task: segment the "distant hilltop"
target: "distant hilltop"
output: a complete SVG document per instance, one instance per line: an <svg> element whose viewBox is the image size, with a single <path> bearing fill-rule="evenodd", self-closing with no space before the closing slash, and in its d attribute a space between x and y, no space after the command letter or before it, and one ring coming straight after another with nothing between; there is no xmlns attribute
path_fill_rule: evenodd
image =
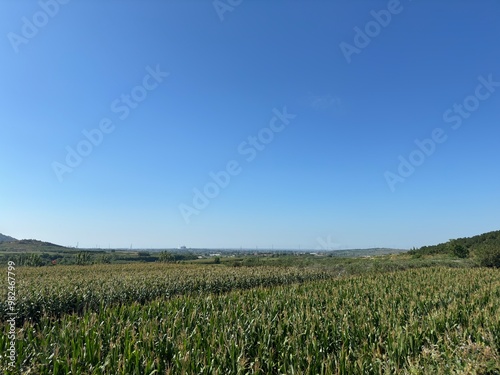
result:
<svg viewBox="0 0 500 375"><path fill-rule="evenodd" d="M40 246L62 247L64 247L64 246L59 245L48 242L41 241L32 239L23 239L15 242L20 245Z"/></svg>
<svg viewBox="0 0 500 375"><path fill-rule="evenodd" d="M30 247L59 247L63 248L64 246L59 245L48 242L32 239L26 239L18 240L14 238L0 233L0 243L8 243L11 245L26 245Z"/></svg>
<svg viewBox="0 0 500 375"><path fill-rule="evenodd" d="M0 243L3 242L14 242L18 240L14 238L6 235L4 235L0 233Z"/></svg>
<svg viewBox="0 0 500 375"><path fill-rule="evenodd" d="M0 235L0 251L5 252L36 252L63 251L68 248L62 246L48 242L33 239L29 239L17 240L9 236Z"/></svg>
<svg viewBox="0 0 500 375"><path fill-rule="evenodd" d="M467 238L463 238L453 239L447 242L431 246L424 246L419 249L412 249L409 253L425 255L454 253L453 252L454 247L460 246L468 250L472 253L488 248L500 249L500 230L486 233Z"/></svg>

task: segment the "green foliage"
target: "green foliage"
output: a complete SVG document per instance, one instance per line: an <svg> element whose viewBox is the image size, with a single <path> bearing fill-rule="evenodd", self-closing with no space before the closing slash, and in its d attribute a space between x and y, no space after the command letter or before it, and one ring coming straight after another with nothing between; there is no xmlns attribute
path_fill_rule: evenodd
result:
<svg viewBox="0 0 500 375"><path fill-rule="evenodd" d="M418 250L414 250L409 252L410 254L414 254L418 253L424 255L446 254L450 254L450 249L446 242L441 244L430 246L424 246L422 247Z"/></svg>
<svg viewBox="0 0 500 375"><path fill-rule="evenodd" d="M105 264L110 264L112 259L112 257L108 255L104 254L98 258L98 263Z"/></svg>
<svg viewBox="0 0 500 375"><path fill-rule="evenodd" d="M329 274L321 270L301 270L294 268L261 267L255 270L248 268L234 269L223 267L181 266L174 264L150 263L137 263L124 265L78 265L58 267L42 267L36 268L26 267L17 269L18 281L17 321L20 325L25 320L37 320L44 315L56 317L69 313L81 313L85 311L135 302L144 303L159 298L168 298L175 295L196 294L223 293L236 289L247 289L262 286L268 287L299 282L328 278ZM8 319L8 305L6 301L0 301L0 321ZM0 280L6 282L7 278Z"/></svg>
<svg viewBox="0 0 500 375"><path fill-rule="evenodd" d="M484 244L478 248L476 252L480 265L487 267L493 267L500 268L500 247L492 244Z"/></svg>
<svg viewBox="0 0 500 375"><path fill-rule="evenodd" d="M463 258L467 258L471 254L476 253L478 249L482 248L484 245L497 247L495 248L500 248L500 231L494 231L475 236L468 238L461 238L450 240L449 242L431 246L426 246L422 247L418 250L412 249L408 254L420 254L424 255L447 254L454 255Z"/></svg>
<svg viewBox="0 0 500 375"><path fill-rule="evenodd" d="M220 257L215 257L214 260L214 264L220 264L221 262L221 261Z"/></svg>
<svg viewBox="0 0 500 375"><path fill-rule="evenodd" d="M175 261L175 259L173 255L170 252L164 251L162 252L161 252L159 257L159 261L164 263L173 262Z"/></svg>
<svg viewBox="0 0 500 375"><path fill-rule="evenodd" d="M451 240L449 244L450 250L452 254L460 258L467 258L469 255L469 250L461 243L455 240Z"/></svg>
<svg viewBox="0 0 500 375"><path fill-rule="evenodd" d="M21 254L15 258L17 258L16 264L19 265L24 266L39 267L44 265L45 264L40 254L34 253L30 253L32 254Z"/></svg>
<svg viewBox="0 0 500 375"><path fill-rule="evenodd" d="M75 263L78 265L86 265L91 263L91 257L90 253L86 252L80 252L75 255Z"/></svg>
<svg viewBox="0 0 500 375"><path fill-rule="evenodd" d="M286 286L265 283L245 291L232 291L222 286L248 282L260 268L189 267L173 265L145 264L146 269L131 275L133 268L117 266L68 267L74 276L62 279L57 273L47 273L55 293L60 289L60 297L73 298L76 305L83 303L102 287L100 292L112 290L125 301L119 304L108 304L105 294L101 296L101 304L74 314L64 315L57 319L48 311L43 313L38 321L25 322L16 342L18 372L43 375L56 374L305 374L500 374L500 273L492 269L457 269L435 268L314 281L299 284L290 282L288 269L268 269L260 277L284 278ZM157 298L151 301L126 299L132 291L146 293L154 285L140 284L153 270L155 274L149 282L162 274L175 273L170 282L181 281L194 291L205 283L213 285L215 293L191 293L172 298ZM65 266L51 268L27 269L21 276L44 284L35 288L43 291L48 285L41 272L49 270L64 270ZM0 336L0 352L6 353L11 341L6 334ZM0 368L6 375L10 374L7 355L0 356ZM125 281L128 289L120 289L120 277L136 277ZM199 273L204 273L193 285L188 282ZM85 282L93 283L91 288L85 290ZM0 328L9 329L3 319ZM110 272L114 282L107 284ZM73 284L75 276L80 284Z"/></svg>
<svg viewBox="0 0 500 375"><path fill-rule="evenodd" d="M14 261L17 266L22 266L39 267L44 265L44 262L40 254L32 253L27 253L25 254L21 254L9 257L9 261L10 260Z"/></svg>

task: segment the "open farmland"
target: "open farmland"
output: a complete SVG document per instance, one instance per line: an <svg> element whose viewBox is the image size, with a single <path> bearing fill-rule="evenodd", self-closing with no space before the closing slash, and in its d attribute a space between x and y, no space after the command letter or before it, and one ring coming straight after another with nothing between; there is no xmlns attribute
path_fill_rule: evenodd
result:
<svg viewBox="0 0 500 375"><path fill-rule="evenodd" d="M125 265L109 265L46 267L22 267L17 269L17 293L16 310L18 322L22 322L27 319L35 321L44 316L57 317L67 313L79 313L97 310L116 305L122 305L134 302L143 303L159 298L168 298L176 295L195 294L222 293L237 289L246 289L261 286L272 286L328 278L330 273L320 270L308 269L267 267L247 268L214 267L185 265L181 266L161 263L149 264L136 263ZM4 322L7 318L8 305L6 300L0 304L0 314ZM7 290L7 285L3 284L5 290Z"/></svg>
<svg viewBox="0 0 500 375"><path fill-rule="evenodd" d="M136 265L130 266L69 267L60 275L61 269L19 269L19 308L32 302L39 306L35 290L42 290L40 301L58 300L62 308L58 312L55 305L41 310L33 321L25 320L18 330L17 345L17 364L23 373L38 374L350 374L431 373L500 374L500 271L493 269L465 269L431 268L337 278L319 271L265 267L261 269L210 267ZM6 353L8 342L5 334L0 341L0 352ZM1 367L8 374L7 359L2 356ZM76 302L78 307L74 313L67 313ZM69 270L75 273L74 281L69 278Z"/></svg>

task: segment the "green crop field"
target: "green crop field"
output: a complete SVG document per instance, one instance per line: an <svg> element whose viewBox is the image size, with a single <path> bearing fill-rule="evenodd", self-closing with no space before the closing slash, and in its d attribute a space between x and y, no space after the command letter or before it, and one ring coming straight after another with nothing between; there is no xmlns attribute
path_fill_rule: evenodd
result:
<svg viewBox="0 0 500 375"><path fill-rule="evenodd" d="M343 277L339 278L322 271L287 268L240 268L178 265L140 264L78 267L20 268L17 272L17 300L16 362L14 368L9 367L7 334L0 336L1 368L5 374L364 374L500 374L500 271L493 269L453 269L440 267ZM2 307L4 333L9 329L4 319L8 307L5 303Z"/></svg>

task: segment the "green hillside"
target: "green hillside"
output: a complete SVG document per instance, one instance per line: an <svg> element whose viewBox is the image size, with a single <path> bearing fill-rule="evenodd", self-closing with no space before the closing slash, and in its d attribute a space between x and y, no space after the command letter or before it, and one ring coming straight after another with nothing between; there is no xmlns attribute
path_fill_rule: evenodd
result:
<svg viewBox="0 0 500 375"><path fill-rule="evenodd" d="M5 252L24 252L28 253L35 252L60 252L66 249L71 250L65 247L48 242L30 239L25 239L23 240L16 240L12 242L0 242L0 251Z"/></svg>
<svg viewBox="0 0 500 375"><path fill-rule="evenodd" d="M494 231L475 236L455 239L453 239L447 242L431 246L425 246L419 249L414 249L409 252L409 254L417 255L423 255L446 254L458 256L462 258L470 257L478 260L479 264L486 266L500 267L500 231Z"/></svg>
<svg viewBox="0 0 500 375"><path fill-rule="evenodd" d="M0 243L7 242L11 242L18 241L15 238L5 235L1 233L0 234Z"/></svg>

